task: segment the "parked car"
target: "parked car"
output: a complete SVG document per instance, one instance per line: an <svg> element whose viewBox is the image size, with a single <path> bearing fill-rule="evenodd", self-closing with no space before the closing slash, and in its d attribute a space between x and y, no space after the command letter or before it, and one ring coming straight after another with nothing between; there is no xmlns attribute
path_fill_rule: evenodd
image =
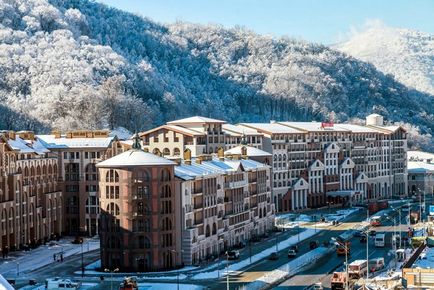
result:
<svg viewBox="0 0 434 290"><path fill-rule="evenodd" d="M367 237L364 235L360 237L360 242L362 243L366 243L367 241Z"/></svg>
<svg viewBox="0 0 434 290"><path fill-rule="evenodd" d="M371 230L370 232L369 230L369 236L374 236L375 237L377 233L375 230Z"/></svg>
<svg viewBox="0 0 434 290"><path fill-rule="evenodd" d="M321 282L317 282L319 283L315 283L313 287L314 290L323 290L324 289Z"/></svg>
<svg viewBox="0 0 434 290"><path fill-rule="evenodd" d="M233 251L229 251L228 250L227 255L228 260L234 260L239 258L240 256L240 255L238 250L231 250Z"/></svg>
<svg viewBox="0 0 434 290"><path fill-rule="evenodd" d="M273 252L269 255L268 259L271 260L278 260L279 257L277 252Z"/></svg>
<svg viewBox="0 0 434 290"><path fill-rule="evenodd" d="M300 251L299 250L297 245L293 245L289 247L290 250L294 250L296 252Z"/></svg>
<svg viewBox="0 0 434 290"><path fill-rule="evenodd" d="M289 249L288 252L288 258L292 258L296 257L297 254L295 250L291 249Z"/></svg>
<svg viewBox="0 0 434 290"><path fill-rule="evenodd" d="M83 238L78 236L76 237L75 238L72 242L74 244L82 244L83 242Z"/></svg>
<svg viewBox="0 0 434 290"><path fill-rule="evenodd" d="M311 241L309 244L309 246L311 250L317 248L319 245L319 241L315 240L317 241Z"/></svg>

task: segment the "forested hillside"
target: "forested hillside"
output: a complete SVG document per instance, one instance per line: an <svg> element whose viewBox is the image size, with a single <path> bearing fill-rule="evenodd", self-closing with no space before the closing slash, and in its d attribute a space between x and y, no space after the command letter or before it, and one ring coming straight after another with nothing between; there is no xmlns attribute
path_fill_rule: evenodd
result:
<svg viewBox="0 0 434 290"><path fill-rule="evenodd" d="M293 120L325 120L332 116L335 121L357 120L372 112L383 114L389 122L400 121L413 124L412 132L431 133L434 128L434 103L429 95L407 87L375 69L373 65L360 61L324 46L286 38L277 39L259 35L242 28L227 29L217 26L204 26L182 23L164 26L142 17L87 0L2 0L0 6L0 128L46 130L55 127L60 129L83 128L111 128L122 126L134 131L158 125L165 121L191 115L201 115L224 119L231 122L246 121Z"/></svg>

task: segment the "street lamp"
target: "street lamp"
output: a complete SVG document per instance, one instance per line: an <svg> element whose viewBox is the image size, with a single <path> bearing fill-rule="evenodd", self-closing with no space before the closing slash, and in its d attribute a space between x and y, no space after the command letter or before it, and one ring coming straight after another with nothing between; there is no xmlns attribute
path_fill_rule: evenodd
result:
<svg viewBox="0 0 434 290"><path fill-rule="evenodd" d="M227 267L226 273L227 282L226 280L227 287L227 290L230 290L229 281L229 263L228 252L226 252L225 254L226 256L227 262L226 269Z"/></svg>
<svg viewBox="0 0 434 290"><path fill-rule="evenodd" d="M113 286L112 288L113 284L113 274L114 272L118 272L119 270L119 268L115 268L114 270L104 269L104 272L108 272L112 275L110 275L111 279L110 284L110 289L112 290Z"/></svg>
<svg viewBox="0 0 434 290"><path fill-rule="evenodd" d="M337 240L336 238L332 237L333 242L334 240L335 245L344 247L345 251L345 268L346 275L345 290L349 290L349 284L348 265L348 251L349 249L346 242L343 242L343 243Z"/></svg>
<svg viewBox="0 0 434 290"><path fill-rule="evenodd" d="M177 272L177 289L179 290L179 285L180 287L179 282L179 270L180 270L178 267ZM176 256L184 251L182 250L179 251L172 249L171 252L175 253Z"/></svg>

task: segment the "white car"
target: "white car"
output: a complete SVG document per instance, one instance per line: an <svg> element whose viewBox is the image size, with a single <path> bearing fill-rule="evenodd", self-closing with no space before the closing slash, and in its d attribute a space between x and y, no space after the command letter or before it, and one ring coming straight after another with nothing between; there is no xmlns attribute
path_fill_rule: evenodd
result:
<svg viewBox="0 0 434 290"><path fill-rule="evenodd" d="M296 257L297 254L295 250L291 249L289 250L288 251L288 258L291 258Z"/></svg>
<svg viewBox="0 0 434 290"><path fill-rule="evenodd" d="M323 290L324 289L321 282L317 282L319 283L315 283L313 287L314 290Z"/></svg>

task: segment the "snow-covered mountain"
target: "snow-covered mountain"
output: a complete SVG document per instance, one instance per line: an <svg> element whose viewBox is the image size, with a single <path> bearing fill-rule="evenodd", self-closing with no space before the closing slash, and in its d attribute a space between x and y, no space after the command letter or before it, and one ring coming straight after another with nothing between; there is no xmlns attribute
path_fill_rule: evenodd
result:
<svg viewBox="0 0 434 290"><path fill-rule="evenodd" d="M402 121L413 126L411 132L431 134L434 130L434 104L430 95L407 87L379 71L371 64L361 61L325 46L287 38L273 38L256 34L245 29L228 29L214 25L197 25L186 23L162 25L142 17L87 0L1 0L0 5L0 128L46 130L55 127L60 129L116 127L123 127L131 131L141 130L159 125L165 121L192 115L201 115L224 119L230 122L282 120L325 120L333 116L335 121L359 120L373 112L383 114L388 122Z"/></svg>
<svg viewBox="0 0 434 290"><path fill-rule="evenodd" d="M430 94L434 96L434 35L412 30L387 27L383 25L376 25L368 28L362 32L354 34L349 40L336 46L337 49L364 61L367 61L373 64L381 71L385 73L394 75L397 80L408 86Z"/></svg>

